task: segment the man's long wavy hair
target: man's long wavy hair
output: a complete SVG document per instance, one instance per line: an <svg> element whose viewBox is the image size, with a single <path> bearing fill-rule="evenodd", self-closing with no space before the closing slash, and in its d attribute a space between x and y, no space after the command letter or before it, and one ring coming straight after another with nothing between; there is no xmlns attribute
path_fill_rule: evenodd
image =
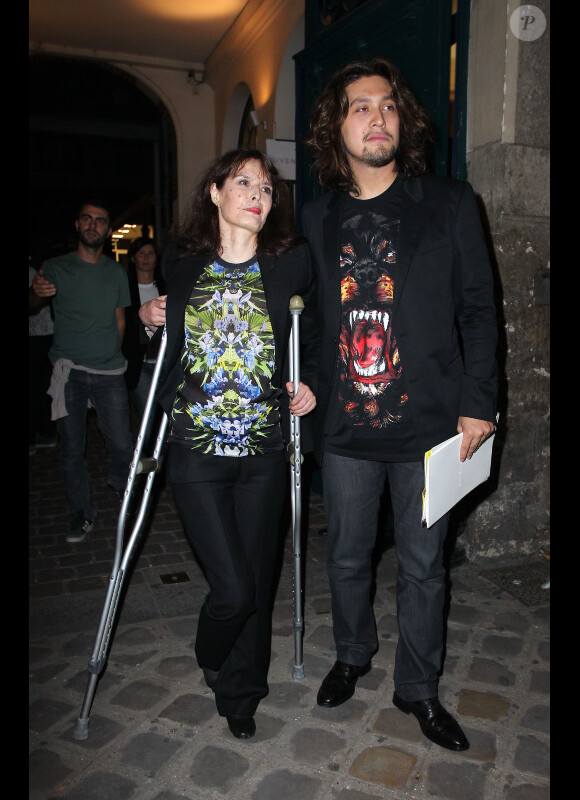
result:
<svg viewBox="0 0 580 800"><path fill-rule="evenodd" d="M310 136L306 142L312 153L312 164L318 175L318 180L325 188L338 192L359 193L352 171L348 163L342 138L342 124L348 113L348 99L345 88L362 77L381 76L391 84L393 98L398 108L400 141L395 161L398 172L406 178L428 173L431 147L435 140L435 128L429 114L421 105L397 68L385 59L374 58L367 61L353 61L342 68L333 75L316 103L311 117Z"/></svg>
<svg viewBox="0 0 580 800"><path fill-rule="evenodd" d="M287 187L271 159L259 150L249 149L238 149L227 152L213 162L207 170L195 189L189 208L181 224L175 227L171 236L179 248L187 254L208 253L219 253L221 245L218 215L218 210L211 198L211 186L214 182L218 189L222 189L227 178L236 176L248 160L257 160L272 186L272 206L263 228L258 235L257 252L276 255L286 250L298 242L295 234L293 216Z"/></svg>

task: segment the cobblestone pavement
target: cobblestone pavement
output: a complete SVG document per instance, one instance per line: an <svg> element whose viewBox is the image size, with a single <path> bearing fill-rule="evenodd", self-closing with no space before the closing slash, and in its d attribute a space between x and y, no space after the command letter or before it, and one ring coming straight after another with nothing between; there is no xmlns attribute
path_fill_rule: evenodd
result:
<svg viewBox="0 0 580 800"><path fill-rule="evenodd" d="M294 680L293 590L291 536L287 533L274 613L270 692L257 709L257 735L249 741L235 740L215 710L212 692L205 686L192 651L198 612L207 585L186 540L162 473L156 498L127 580L106 667L98 683L90 714L89 737L80 741L72 737L89 678L88 668L113 563L118 507L114 494L105 485L106 453L90 411L87 458L98 514L94 529L82 544L65 543L68 518L58 468L58 450L40 449L30 459L30 639L29 696L30 800L312 800L433 800L549 800L549 589L521 598L491 580L490 565L466 562L452 569L445 669L440 682L440 698L460 722L472 745L468 751L453 754L424 738L415 719L402 714L391 704L394 653L397 640L395 605L396 556L393 548L386 549L377 568L376 613L380 644L371 672L359 681L354 698L333 710L316 706L317 687L335 659L325 561L324 512L319 494L305 495L304 680ZM527 566L545 568L539 556L514 566L525 572Z"/></svg>

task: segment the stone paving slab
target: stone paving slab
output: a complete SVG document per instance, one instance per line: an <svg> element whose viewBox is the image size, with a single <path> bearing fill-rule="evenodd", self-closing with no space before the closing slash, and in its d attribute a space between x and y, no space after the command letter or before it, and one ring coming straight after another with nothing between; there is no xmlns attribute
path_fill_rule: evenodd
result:
<svg viewBox="0 0 580 800"><path fill-rule="evenodd" d="M380 646L370 673L359 681L354 698L335 710L316 706L319 683L335 660L325 559L324 514L320 496L309 496L309 526L304 548L304 681L292 680L294 656L292 558L290 536L286 534L282 569L274 608L270 694L261 702L256 716L257 734L251 741L233 739L197 667L193 651L197 614L206 589L200 569L187 545L168 490L163 486L127 586L105 669L100 678L91 709L88 738L79 742L72 737L89 678L87 668L105 598L116 531L114 498L104 489L104 447L92 430L88 451L91 479L99 491L99 521L85 543L70 546L63 541L64 501L59 483L56 451L39 452L30 461L30 501L29 800L308 800L548 800L550 792L549 592L544 603L529 605L487 578L483 567L467 562L452 570L446 663L439 692L443 702L458 718L472 745L467 752L453 754L427 741L414 718L401 713L392 706L393 660L398 636L395 605L396 554L389 548L378 563L376 607ZM164 582L163 576L182 574L188 579Z"/></svg>

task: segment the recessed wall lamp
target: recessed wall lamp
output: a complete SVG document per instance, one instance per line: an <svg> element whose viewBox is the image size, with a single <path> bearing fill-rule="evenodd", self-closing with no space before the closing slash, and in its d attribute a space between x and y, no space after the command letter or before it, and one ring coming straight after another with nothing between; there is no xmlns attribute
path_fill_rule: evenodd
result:
<svg viewBox="0 0 580 800"><path fill-rule="evenodd" d="M198 86L204 82L204 70L194 70L196 69L187 71L187 76L186 78L188 83L193 85Z"/></svg>
<svg viewBox="0 0 580 800"><path fill-rule="evenodd" d="M258 127L261 125L266 132L267 129L267 121L260 122L259 116L255 110L252 110L250 113L251 120L254 127Z"/></svg>

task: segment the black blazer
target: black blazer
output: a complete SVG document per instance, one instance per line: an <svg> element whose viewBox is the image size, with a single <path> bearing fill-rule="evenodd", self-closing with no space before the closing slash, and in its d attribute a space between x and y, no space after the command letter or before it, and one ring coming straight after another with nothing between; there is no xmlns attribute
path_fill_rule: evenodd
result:
<svg viewBox="0 0 580 800"><path fill-rule="evenodd" d="M397 261L402 278L396 282L391 313L402 365L405 371L410 405L422 452L455 434L459 415L495 422L497 383L496 345L497 329L491 266L473 190L468 183L435 176L424 176L403 181L401 220ZM317 404L313 419L316 456L321 461L325 417L336 374L338 340L341 318L340 277L339 259L343 195L329 193L305 205L302 216L303 228L314 254L317 275L318 319L321 330L321 348Z"/></svg>
<svg viewBox="0 0 580 800"><path fill-rule="evenodd" d="M125 373L125 379L128 390L136 387L139 381L144 357L149 343L149 338L138 315L141 304L137 279L135 271L130 269L128 274L131 303L125 310L125 332L123 340L122 351L127 361L127 369ZM165 283L159 270L155 269L155 280L160 295L165 294Z"/></svg>
<svg viewBox="0 0 580 800"><path fill-rule="evenodd" d="M289 400L285 387L289 372L289 338L291 329L290 300L293 295L300 294L306 306L300 317L300 380L307 385L316 393L317 379L318 346L319 340L313 306L314 271L309 247L305 242L280 255L276 256L262 254L258 256L268 312L271 321L275 342L275 358L276 368L272 380L273 385L282 389L281 405L283 434L285 441L289 442L290 432L288 404ZM171 413L177 389L182 377L180 358L184 342L184 323L185 309L193 287L210 258L207 254L191 256L180 253L174 244L167 248L162 261L162 271L167 287L166 321L167 341L166 353L160 373L157 399L167 414ZM308 442L301 436L304 451L308 450ZM155 336L162 335L160 329Z"/></svg>

